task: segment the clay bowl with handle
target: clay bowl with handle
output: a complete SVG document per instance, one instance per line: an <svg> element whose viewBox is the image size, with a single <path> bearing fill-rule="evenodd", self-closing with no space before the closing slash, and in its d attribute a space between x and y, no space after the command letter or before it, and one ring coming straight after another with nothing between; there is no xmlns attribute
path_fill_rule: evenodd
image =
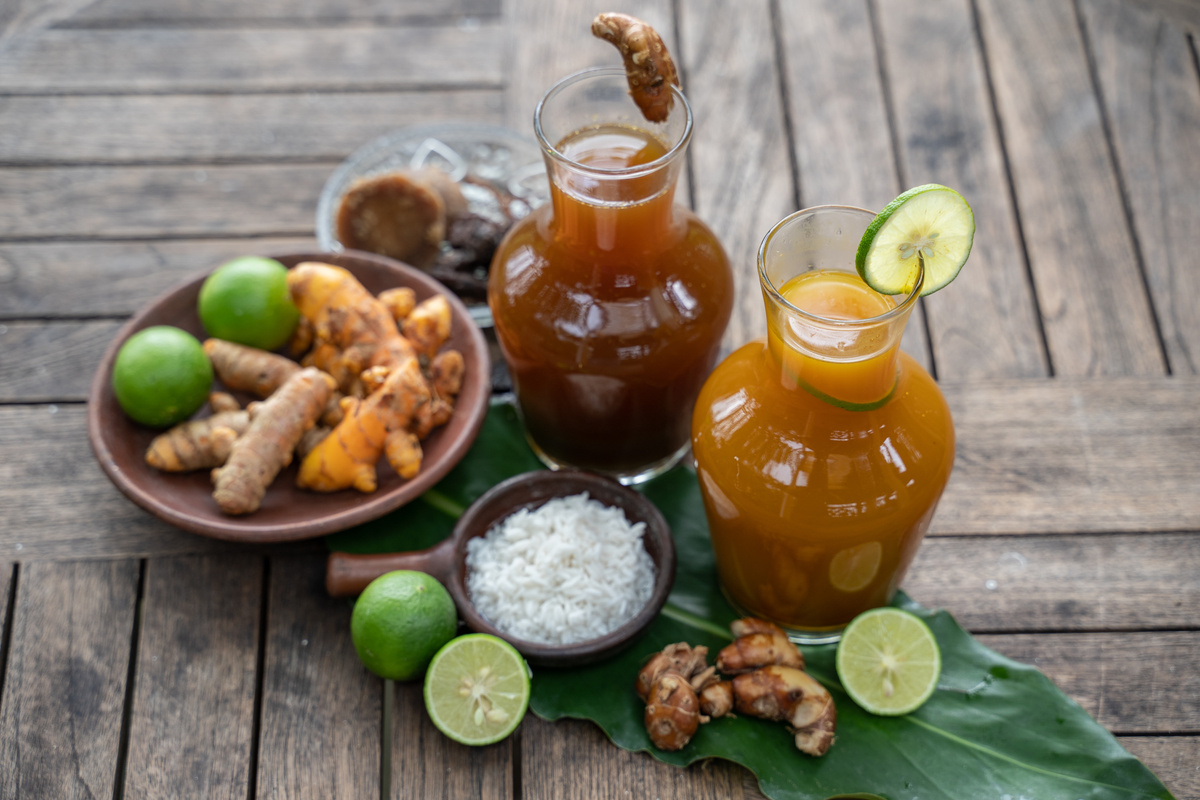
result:
<svg viewBox="0 0 1200 800"><path fill-rule="evenodd" d="M492 488L471 504L456 524L451 536L428 550L407 553L362 555L334 552L328 557L326 583L330 596L355 596L379 575L395 570L418 570L438 578L449 591L465 624L472 630L499 636L514 645L533 665L567 667L595 662L614 654L633 642L659 613L673 585L675 573L675 549L669 526L660 511L643 495L608 478L584 471L534 471L510 478ZM523 509L536 509L552 499L585 493L602 504L621 508L630 524L645 523L643 543L655 566L655 582L649 603L631 619L604 636L573 644L547 644L523 640L502 632L478 612L467 590L467 544L471 538L484 535L511 514Z"/></svg>

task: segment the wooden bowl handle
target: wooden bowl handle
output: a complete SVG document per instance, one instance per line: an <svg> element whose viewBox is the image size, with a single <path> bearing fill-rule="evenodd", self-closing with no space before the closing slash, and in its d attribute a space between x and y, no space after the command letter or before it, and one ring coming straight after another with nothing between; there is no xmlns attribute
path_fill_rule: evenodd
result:
<svg viewBox="0 0 1200 800"><path fill-rule="evenodd" d="M332 552L327 558L326 588L329 595L333 597L358 596L373 579L393 570L413 570L427 573L445 584L454 563L455 539L450 537L431 548L416 552L385 554L352 554L341 552Z"/></svg>

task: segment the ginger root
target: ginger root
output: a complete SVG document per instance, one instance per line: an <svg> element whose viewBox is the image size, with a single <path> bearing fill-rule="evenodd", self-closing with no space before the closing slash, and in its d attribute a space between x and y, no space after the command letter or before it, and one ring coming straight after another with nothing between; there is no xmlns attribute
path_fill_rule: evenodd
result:
<svg viewBox="0 0 1200 800"><path fill-rule="evenodd" d="M634 688L647 705L643 719L652 743L661 749L676 750L685 746L701 725L735 712L749 716L788 722L797 748L808 755L823 756L833 743L836 726L836 709L830 692L803 670L803 656L777 625L753 618L745 618L730 624L736 641L720 651L716 668L706 665L707 648L682 642L671 644L650 658L639 673ZM739 672L730 680L721 680L716 670Z"/></svg>
<svg viewBox="0 0 1200 800"><path fill-rule="evenodd" d="M251 513L258 509L269 485L283 468L290 464L295 449L305 431L312 428L324 409L335 384L332 377L313 368L305 368L291 377L265 401L251 405L249 427L233 444L228 459L223 466L213 470L214 498L223 512L236 515Z"/></svg>
<svg viewBox="0 0 1200 800"><path fill-rule="evenodd" d="M622 55L631 96L648 121L661 122L666 120L673 105L671 86L679 86L678 74L667 47L655 29L642 21L626 14L609 12L596 15L591 26L593 35L612 43Z"/></svg>
<svg viewBox="0 0 1200 800"><path fill-rule="evenodd" d="M810 755L820 756L826 753L833 741L836 725L836 708L829 692L806 672L791 667L772 665L747 673L735 676L732 682L735 709L740 713L770 720L788 721L793 731L797 748Z"/></svg>

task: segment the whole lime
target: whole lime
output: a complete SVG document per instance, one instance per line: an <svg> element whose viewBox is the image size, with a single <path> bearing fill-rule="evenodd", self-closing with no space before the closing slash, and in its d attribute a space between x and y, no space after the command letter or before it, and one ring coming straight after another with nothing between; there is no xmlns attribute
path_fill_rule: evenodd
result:
<svg viewBox="0 0 1200 800"><path fill-rule="evenodd" d="M421 677L434 654L457 633L457 613L453 600L442 584L434 578L422 572L401 570L387 573L372 581L357 599L351 619L352 640L362 662L370 671L383 678L404 681Z"/></svg>
<svg viewBox="0 0 1200 800"><path fill-rule="evenodd" d="M133 334L119 349L114 363L111 384L118 403L128 416L140 423L154 427L166 427L186 419L203 405L211 389L214 369L200 342L189 333L173 326L153 326Z"/></svg>
<svg viewBox="0 0 1200 800"><path fill-rule="evenodd" d="M202 324L210 336L265 350L274 350L287 342L299 319L299 313L291 298L287 284L287 268L277 261L263 257L247 256L234 259L219 266L205 281L199 293L198 311Z"/></svg>

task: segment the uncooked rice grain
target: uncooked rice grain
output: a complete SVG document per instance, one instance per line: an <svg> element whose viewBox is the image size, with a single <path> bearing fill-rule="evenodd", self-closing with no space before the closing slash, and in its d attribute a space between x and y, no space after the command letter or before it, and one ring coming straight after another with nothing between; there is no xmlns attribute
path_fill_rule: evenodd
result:
<svg viewBox="0 0 1200 800"><path fill-rule="evenodd" d="M606 506L585 493L551 500L535 510L522 509L506 518L485 535L471 539L467 544L468 591L477 610L504 633L527 641L548 644L567 644L590 640L605 635L635 616L649 601L655 581L655 567L643 544L644 523L630 524L620 508Z"/></svg>

